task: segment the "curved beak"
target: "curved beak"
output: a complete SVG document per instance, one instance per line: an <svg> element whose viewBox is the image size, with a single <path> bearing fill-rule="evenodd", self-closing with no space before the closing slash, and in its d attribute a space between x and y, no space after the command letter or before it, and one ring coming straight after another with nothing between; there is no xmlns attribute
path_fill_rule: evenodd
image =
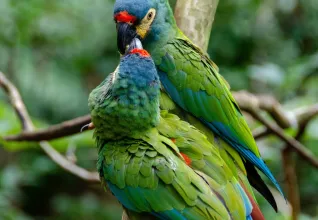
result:
<svg viewBox="0 0 318 220"><path fill-rule="evenodd" d="M132 40L137 36L136 30L134 26L128 23L123 22L119 22L118 24L117 22L117 46L119 50L120 53L123 54L125 53L127 46L129 46L130 45Z"/></svg>

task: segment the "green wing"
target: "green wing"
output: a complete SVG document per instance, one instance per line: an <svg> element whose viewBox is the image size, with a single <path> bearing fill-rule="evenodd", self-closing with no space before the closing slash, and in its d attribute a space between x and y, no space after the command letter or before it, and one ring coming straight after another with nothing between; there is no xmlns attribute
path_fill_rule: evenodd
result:
<svg viewBox="0 0 318 220"><path fill-rule="evenodd" d="M162 59L157 61L157 65L163 85L172 99L185 110L200 118L208 123L220 123L229 130L229 134L223 134L221 128L217 128L221 136L230 136L225 138L227 138L237 142L251 151L258 157L260 156L257 146L248 126L233 97L229 90L226 81L219 75L217 66L198 48L186 39L176 38L168 43L161 51Z"/></svg>
<svg viewBox="0 0 318 220"><path fill-rule="evenodd" d="M177 38L167 43L165 47L159 48L152 54L156 63L160 77L161 82L165 90L176 104L186 111L190 113L203 122L207 127L224 140L243 157L263 172L275 185L280 192L282 192L276 180L260 156L257 146L249 128L237 104L232 96L224 79L219 75L218 70L215 64L195 46L185 38Z"/></svg>
<svg viewBox="0 0 318 220"><path fill-rule="evenodd" d="M166 111L161 111L161 116L160 123L157 127L158 131L164 136L172 139L177 146L181 154L186 156L191 160L189 165L207 179L209 179L210 184L224 200L227 207L230 207L231 216L242 217L247 211L242 209L243 202L238 198L231 198L227 195L233 195L233 191L240 187L239 180L243 183L249 194L253 196L253 193L248 182L246 181L246 172L242 160L237 153L230 148L227 152L228 144L221 140L214 141L213 133L209 132L209 139L201 131L207 130L194 119L188 118L190 122L194 122L199 129L182 120L177 116ZM248 210L248 205L244 208Z"/></svg>
<svg viewBox="0 0 318 220"><path fill-rule="evenodd" d="M151 213L157 217L168 219L230 219L230 215L222 202L210 187L208 183L203 179L193 170L169 148L161 149L161 153L157 152L152 145L145 141L141 140L131 139L104 144L100 143L103 147L99 154L98 167L101 177L107 184L112 192L121 203L128 209L137 212L144 212ZM239 192L235 191L237 196Z"/></svg>

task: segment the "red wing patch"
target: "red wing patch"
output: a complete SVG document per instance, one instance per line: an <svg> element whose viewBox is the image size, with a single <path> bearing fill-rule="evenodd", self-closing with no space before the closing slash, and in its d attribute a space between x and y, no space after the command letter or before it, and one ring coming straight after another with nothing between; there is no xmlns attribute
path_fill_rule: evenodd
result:
<svg viewBox="0 0 318 220"><path fill-rule="evenodd" d="M187 165L190 166L192 162L192 160L185 154L180 152L180 153L184 160ZM176 143L177 142L175 138L171 138L171 140L175 145Z"/></svg>
<svg viewBox="0 0 318 220"><path fill-rule="evenodd" d="M180 153L181 155L184 159L186 164L189 166L191 165L192 161L186 154L182 153Z"/></svg>

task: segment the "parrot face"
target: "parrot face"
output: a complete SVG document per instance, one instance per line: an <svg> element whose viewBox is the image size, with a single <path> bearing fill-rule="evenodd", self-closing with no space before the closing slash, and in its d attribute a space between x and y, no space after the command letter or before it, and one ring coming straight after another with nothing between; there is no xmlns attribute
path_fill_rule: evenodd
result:
<svg viewBox="0 0 318 220"><path fill-rule="evenodd" d="M160 7L164 4L170 4L165 0L116 0L114 8L114 19L117 25L117 44L119 51L123 54L126 49L126 45L129 45L131 40L136 37L143 40L150 34L155 35L161 34L163 30L167 30L165 26L168 22L174 22L174 19L168 19L168 15L167 10L171 10L170 7Z"/></svg>

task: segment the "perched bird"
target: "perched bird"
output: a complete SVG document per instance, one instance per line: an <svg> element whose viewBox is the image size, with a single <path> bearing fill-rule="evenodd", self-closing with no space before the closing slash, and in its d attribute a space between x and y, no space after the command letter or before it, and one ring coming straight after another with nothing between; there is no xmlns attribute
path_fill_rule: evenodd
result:
<svg viewBox="0 0 318 220"><path fill-rule="evenodd" d="M249 184L240 182L224 160L220 157L219 147L212 144L204 134L177 116L159 108L160 96L160 80L154 63L147 51L142 49L141 42L135 37L122 57L116 70L110 75L96 88L92 91L89 97L89 106L92 118L92 122L95 128L94 133L98 149L98 172L103 183L108 186L110 190L124 207L129 219L142 219L151 218L180 220L233 219L264 219L250 190Z"/></svg>
<svg viewBox="0 0 318 220"><path fill-rule="evenodd" d="M260 192L269 202L277 212L277 205L271 193L257 172L255 167L265 174L283 196L283 193L278 183L267 166L262 159L255 141L239 107L230 92L228 84L220 74L218 68L203 51L191 42L178 28L171 9L168 0L116 0L114 7L114 19L117 25L118 36L117 41L119 51L123 53L127 44L135 37L139 38L154 60L164 91L162 95L161 108L173 111L180 117L205 132L211 142L216 142L220 149L223 158L231 168L233 172L237 172L242 181L247 177L252 186Z"/></svg>

